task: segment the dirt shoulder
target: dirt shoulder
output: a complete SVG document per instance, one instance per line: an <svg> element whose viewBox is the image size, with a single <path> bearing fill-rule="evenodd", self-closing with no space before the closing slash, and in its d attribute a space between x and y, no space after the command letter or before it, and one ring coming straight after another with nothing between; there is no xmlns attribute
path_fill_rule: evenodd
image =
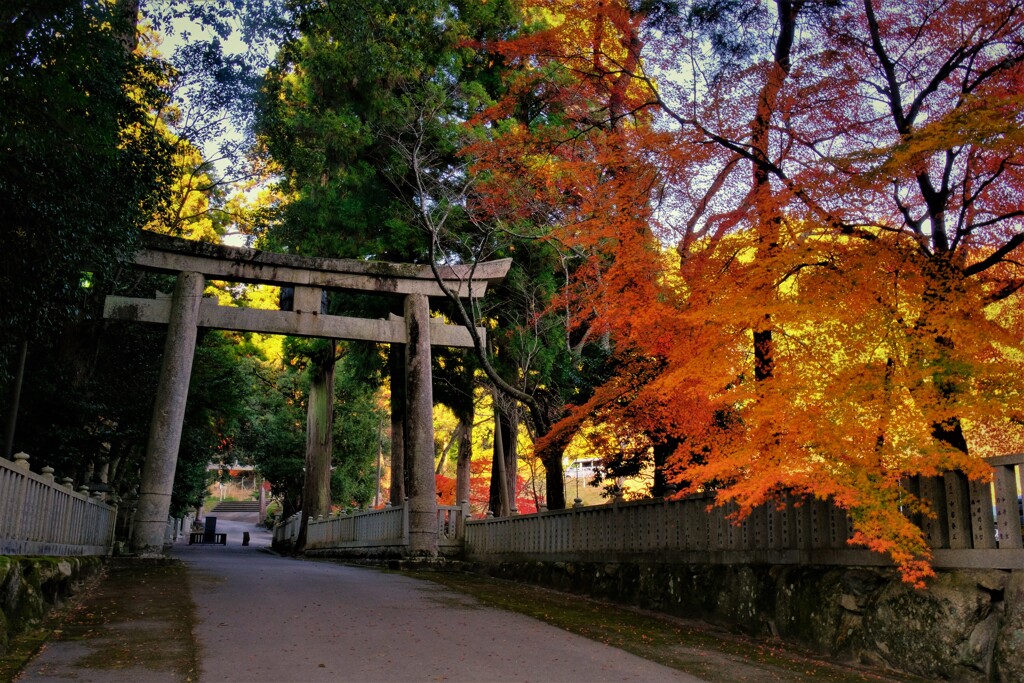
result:
<svg viewBox="0 0 1024 683"><path fill-rule="evenodd" d="M197 679L197 663L192 631L195 620L195 608L191 597L188 568L176 560L140 560L125 559L112 561L102 578L85 591L54 619L49 622L48 639L35 656L14 679L18 681L62 680L72 677L78 681L129 682L143 680L149 681L190 682Z"/></svg>
<svg viewBox="0 0 1024 683"><path fill-rule="evenodd" d="M256 552L240 564L242 547L233 554L221 552L191 559L199 568L178 560L119 560L111 563L105 574L24 647L22 663L38 647L38 653L13 680L38 682L68 680L125 683L137 681L178 683L196 681L201 667L194 633L211 652L239 653L241 645L218 646L218 638L243 644L244 655L204 661L203 671L214 680L232 680L249 664L266 674L268 664L248 661L271 653L294 674L296 670L281 650L268 645L282 638L245 619L248 602L241 597L282 585L282 576L303 588L285 583L280 599L282 615L288 606L295 610L292 652L314 667L308 681L336 670L355 675L358 667L378 664L369 654L376 636L383 653L395 647L396 628L344 629L341 624L371 624L388 600L394 600L397 588L371 579L375 572L327 571L326 562L299 563ZM419 595L412 584L399 586L424 603L416 611L409 608L411 598L403 598L401 610L385 609L384 613L401 619L407 632L412 617L434 620L413 630L420 639L456 614L446 602L443 617L431 611L438 600L455 600L467 621L481 605L511 611L705 680L727 683L747 681L839 682L914 680L832 663L778 644L738 636L699 622L692 622L543 588L469 574L411 571L404 573L471 597ZM337 662L323 660L329 655L317 647L321 659L310 659L305 649L312 624L301 621L305 613L319 625L324 619L331 628ZM497 666L491 660L472 663L482 676ZM195 600L202 602L207 629L203 632ZM15 669L0 670L0 680L10 680ZM442 664L450 669L457 664L446 659ZM192 581L203 595L195 598ZM418 672L422 664L411 662Z"/></svg>
<svg viewBox="0 0 1024 683"><path fill-rule="evenodd" d="M470 595L485 604L530 616L555 626L701 678L718 682L778 681L851 683L869 681L905 681L916 680L834 664L771 642L758 641L721 631L701 622L691 622L539 587L470 574L414 571L406 573Z"/></svg>

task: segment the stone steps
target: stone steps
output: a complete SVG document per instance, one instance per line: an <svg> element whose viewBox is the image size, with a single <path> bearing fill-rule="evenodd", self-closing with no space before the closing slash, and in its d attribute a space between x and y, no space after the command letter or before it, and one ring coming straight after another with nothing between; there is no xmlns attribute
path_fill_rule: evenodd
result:
<svg viewBox="0 0 1024 683"><path fill-rule="evenodd" d="M211 511L211 513L226 512L259 512L260 508L258 501L220 501Z"/></svg>

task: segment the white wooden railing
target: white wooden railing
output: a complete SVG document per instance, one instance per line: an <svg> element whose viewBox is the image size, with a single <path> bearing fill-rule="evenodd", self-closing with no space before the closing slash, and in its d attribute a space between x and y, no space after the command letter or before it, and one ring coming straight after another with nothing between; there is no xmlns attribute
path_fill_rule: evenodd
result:
<svg viewBox="0 0 1024 683"><path fill-rule="evenodd" d="M853 531L846 512L825 501L791 497L781 509L771 506L756 509L742 524L735 525L726 518L732 511L729 507L708 509L711 497L697 496L679 500L650 500L618 503L494 519L469 520L465 524L465 548L468 558L485 561L528 559L559 561L609 561L633 559L689 563L735 563L879 565L889 563L885 556L847 545ZM910 481L907 487L928 501L937 516L911 519L922 528L934 555L934 566L1011 569L1024 567L1020 497L1021 469L1024 453L988 460L994 469L992 484L971 482L958 472Z"/></svg>
<svg viewBox="0 0 1024 683"><path fill-rule="evenodd" d="M301 523L301 512L298 512L284 520L276 523L273 530L273 542L275 546L282 544L294 544L299 534Z"/></svg>
<svg viewBox="0 0 1024 683"><path fill-rule="evenodd" d="M58 556L104 555L111 551L117 514L117 509L83 493L75 492L68 486L55 482L52 468L45 467L42 474L30 472L27 455L18 453L13 462L0 457L0 555L35 555Z"/></svg>
<svg viewBox="0 0 1024 683"><path fill-rule="evenodd" d="M392 546L403 546L408 544L408 516L407 505L384 509L343 513L309 520L305 549L358 548Z"/></svg>
<svg viewBox="0 0 1024 683"><path fill-rule="evenodd" d="M643 500L492 519L469 520L468 506L437 506L438 548L445 552L462 548L469 559L484 561L531 559L557 561L612 561L632 559L701 564L758 563L781 564L881 565L890 563L885 556L847 544L853 532L847 512L824 500L790 496L781 507L769 506L757 509L741 525L730 522L730 507L710 507L711 496L695 496L677 500ZM959 472L910 480L905 485L928 502L936 517L910 517L920 527L933 551L935 567L1013 569L1024 568L1024 514L1020 506L1023 453L988 460L993 469L992 483L971 482ZM408 546L408 515L405 505L392 508L349 513L309 521L306 548L317 550ZM296 541L301 518L298 513L274 528L275 543Z"/></svg>
<svg viewBox="0 0 1024 683"><path fill-rule="evenodd" d="M408 545L408 509L406 505L373 510L348 512L309 520L305 548L309 550L352 549ZM464 526L467 515L468 506L437 506L437 537L438 547L443 550L461 547ZM293 544L298 537L302 513L297 513L275 527L274 532L274 544Z"/></svg>
<svg viewBox="0 0 1024 683"><path fill-rule="evenodd" d="M464 535L465 525L470 516L468 503L460 506L449 506L439 505L437 509L437 517L438 545L439 549L454 548L461 548Z"/></svg>

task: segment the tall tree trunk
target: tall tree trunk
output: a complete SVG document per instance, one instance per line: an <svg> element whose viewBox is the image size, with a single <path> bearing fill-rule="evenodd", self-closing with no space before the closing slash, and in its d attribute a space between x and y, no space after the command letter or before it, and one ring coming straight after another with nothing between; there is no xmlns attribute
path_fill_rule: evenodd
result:
<svg viewBox="0 0 1024 683"><path fill-rule="evenodd" d="M489 506L494 516L499 517L509 516L511 512L511 505L509 496L507 459L506 455L505 440L507 429L507 419L496 400L493 404L494 418L494 435L492 453L492 471Z"/></svg>
<svg viewBox="0 0 1024 683"><path fill-rule="evenodd" d="M114 13L116 24L115 29L118 33L118 39L124 47L126 52L130 54L138 47L138 25L140 6L140 0L117 0L114 7Z"/></svg>
<svg viewBox="0 0 1024 683"><path fill-rule="evenodd" d="M21 392L27 355L27 340L22 340L19 345L18 354L11 383L4 423L4 449L0 456L6 459L11 459L13 454L13 447L18 415Z"/></svg>
<svg viewBox="0 0 1024 683"><path fill-rule="evenodd" d="M767 165L770 161L770 135L772 118L777 107L778 98L791 67L791 54L796 32L798 16L804 1L778 0L779 29L776 40L773 63L770 68L767 80L759 94L755 116L751 124L751 151L754 157L752 172L752 194L757 219L758 239L757 258L768 258L778 249L781 218L772 191ZM770 315L766 314L761 324L753 330L753 346L756 380L763 381L773 376L775 361L774 354L773 325Z"/></svg>
<svg viewBox="0 0 1024 683"><path fill-rule="evenodd" d="M566 508L564 471L562 457L572 435L566 435L557 441L549 442L544 449L536 454L544 466L545 472L545 501L548 510L560 510ZM549 433L552 427L564 414L564 402L557 394L547 391L538 391L536 400L529 406L535 432L534 439L539 439Z"/></svg>
<svg viewBox="0 0 1024 683"><path fill-rule="evenodd" d="M309 518L329 514L331 499L330 485L333 444L333 423L335 342L330 340L326 351L314 358L310 366L311 379L307 405L307 422L306 469L303 488L302 519L299 538L296 545L298 550L305 546L307 525Z"/></svg>
<svg viewBox="0 0 1024 683"><path fill-rule="evenodd" d="M448 455L453 445L455 445L460 436L461 424L457 424L448 441L442 449L435 468L435 475L439 475L443 474L448 457Z"/></svg>
<svg viewBox="0 0 1024 683"><path fill-rule="evenodd" d="M460 391L454 394L451 407L458 420L456 446L456 480L455 503L459 505L470 502L471 488L471 463L473 455L473 431L475 416L474 391L474 368L472 353L467 349L459 352L461 359L457 380Z"/></svg>
<svg viewBox="0 0 1024 683"><path fill-rule="evenodd" d="M562 458L570 436L566 436L554 443L549 443L545 449L537 455L545 467L545 491L547 510L553 510L566 509L565 484L565 477Z"/></svg>
<svg viewBox="0 0 1024 683"><path fill-rule="evenodd" d="M564 477L564 471L562 463L562 449L551 450L542 460L546 471L545 486L546 503L549 510L560 510L566 508Z"/></svg>
<svg viewBox="0 0 1024 683"><path fill-rule="evenodd" d="M407 494L407 480L405 452L406 448L405 432L407 423L405 353L404 345L391 343L388 354L388 364L391 388L390 409L391 431L391 471L390 500L392 506L403 505Z"/></svg>
<svg viewBox="0 0 1024 683"><path fill-rule="evenodd" d="M470 404L469 411L459 415L459 436L457 444L456 491L456 504L461 504L470 500L471 477L471 464L473 452L472 443L472 431L474 419L474 413L472 404Z"/></svg>
<svg viewBox="0 0 1024 683"><path fill-rule="evenodd" d="M518 430L520 419L519 407L513 403L510 410L506 411L503 423L503 431L502 438L503 444L505 479L510 510L510 515L518 512L517 498L518 472Z"/></svg>
<svg viewBox="0 0 1024 683"><path fill-rule="evenodd" d="M681 442L675 438L669 438L664 440L655 442L653 446L654 473L651 494L654 497L664 497L669 491L669 484L667 478L665 469L669 459L678 448Z"/></svg>
<svg viewBox="0 0 1024 683"><path fill-rule="evenodd" d="M923 307L920 317L914 324L915 334L924 342L924 347L915 352L915 360L919 365L948 366L943 357L955 351L955 340L938 332L936 321L940 321L954 303L955 298L963 294L964 284L963 271L954 262L949 253L937 253L925 262L923 274L928 283L922 295ZM954 415L945 420L932 422L932 435L936 440L966 455L969 449L960 418ZM940 402L954 401L963 388L966 378L951 370L947 373L934 373L929 384L919 383L915 390L928 389L935 392ZM925 398L925 404L933 402L936 398Z"/></svg>

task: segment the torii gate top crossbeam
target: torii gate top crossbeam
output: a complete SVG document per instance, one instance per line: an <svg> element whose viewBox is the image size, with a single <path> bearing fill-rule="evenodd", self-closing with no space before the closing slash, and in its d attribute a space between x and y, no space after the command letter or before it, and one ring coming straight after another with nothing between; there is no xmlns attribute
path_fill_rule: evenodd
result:
<svg viewBox="0 0 1024 683"><path fill-rule="evenodd" d="M198 272L209 278L238 282L403 294L423 294L436 297L445 296L429 265L405 264L347 259L338 259L274 253L247 248L205 243L146 232L142 235L143 249L135 256L134 264L141 268L167 273ZM488 284L502 281L510 266L511 258L468 265L441 267L441 275L447 287L463 298L475 298L484 296Z"/></svg>
<svg viewBox="0 0 1024 683"><path fill-rule="evenodd" d="M290 255L192 241L151 233L143 233L143 248L133 260L136 267L166 273L190 273L227 281L278 285L295 288L291 311L278 311L220 306L212 299L202 301L198 307L197 324L202 327L302 336L398 343L407 343L408 330L402 318L368 319L329 315L321 311L323 289L353 290L424 297L443 297L444 293L429 266ZM489 283L501 281L511 264L511 258L468 266L445 267L441 274L447 288L465 298L482 297ZM104 318L159 323L169 323L173 305L170 298L143 299L108 295L104 309ZM471 348L474 344L470 332L460 325L451 325L435 319L430 324L431 345ZM477 335L483 339L487 330L477 327Z"/></svg>

